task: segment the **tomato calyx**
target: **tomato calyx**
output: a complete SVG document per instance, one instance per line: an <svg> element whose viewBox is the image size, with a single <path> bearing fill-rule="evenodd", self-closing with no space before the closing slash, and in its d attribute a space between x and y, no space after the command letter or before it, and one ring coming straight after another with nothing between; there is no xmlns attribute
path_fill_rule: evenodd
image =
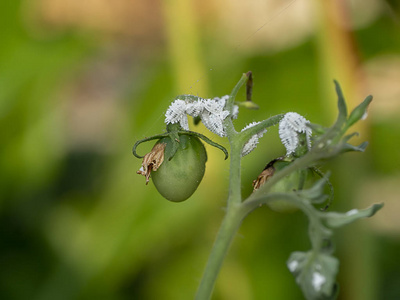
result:
<svg viewBox="0 0 400 300"><path fill-rule="evenodd" d="M168 160L171 160L175 154L178 148L180 142L179 135L184 135L195 136L199 138L208 144L217 148L221 150L225 155L225 160L229 157L228 152L225 147L219 144L214 142L205 136L201 134L196 132L183 130L178 124L167 124L167 132L149 137L138 141L134 145L132 151L133 155L138 158L143 158L145 157L140 155L136 152L136 148L142 143L152 140L157 140L161 139L165 137L170 137L173 143L173 147L171 153L168 158Z"/></svg>

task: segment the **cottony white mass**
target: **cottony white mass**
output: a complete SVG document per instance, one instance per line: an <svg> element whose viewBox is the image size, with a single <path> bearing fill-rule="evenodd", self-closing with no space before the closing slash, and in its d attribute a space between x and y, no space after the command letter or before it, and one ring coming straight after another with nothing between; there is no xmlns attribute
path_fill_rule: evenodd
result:
<svg viewBox="0 0 400 300"><path fill-rule="evenodd" d="M306 133L306 136L308 148L311 148L311 143L310 139L312 132L311 128L306 125L311 123L302 116L294 112L290 112L285 114L285 115L282 119L279 124L279 135L281 140L287 151L287 155L294 153L298 145L299 141L299 133Z"/></svg>
<svg viewBox="0 0 400 300"><path fill-rule="evenodd" d="M252 136L244 146L242 152L242 157L248 154L256 148L259 142L259 137L260 139L267 130L265 129ZM241 130L241 132L256 125L260 123L261 122L254 122L249 124Z"/></svg>
<svg viewBox="0 0 400 300"><path fill-rule="evenodd" d="M179 123L184 130L189 130L187 115L194 117L200 117L206 128L212 132L222 137L226 135L223 125L223 121L230 115L230 111L224 109L226 102L229 98L229 94L224 96L211 99L201 99L198 101L191 101L178 99L171 103L165 115L165 124L172 124ZM233 109L232 118L236 118L239 110L236 104Z"/></svg>

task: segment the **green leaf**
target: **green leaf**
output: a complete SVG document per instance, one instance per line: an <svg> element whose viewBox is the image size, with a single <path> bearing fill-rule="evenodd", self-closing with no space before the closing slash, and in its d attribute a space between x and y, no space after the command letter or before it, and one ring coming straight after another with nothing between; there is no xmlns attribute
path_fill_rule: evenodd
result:
<svg viewBox="0 0 400 300"><path fill-rule="evenodd" d="M224 152L225 156L225 160L227 159L229 155L228 152L225 147L215 142L214 142L205 136L199 133L191 131L179 131L180 134L186 135L190 135L195 136L201 139L205 142L212 146L217 148Z"/></svg>
<svg viewBox="0 0 400 300"><path fill-rule="evenodd" d="M340 153L351 152L351 151L364 152L367 146L368 146L368 142L364 142L358 146L356 146L346 143L344 143L341 147Z"/></svg>
<svg viewBox="0 0 400 300"><path fill-rule="evenodd" d="M137 141L134 145L132 151L133 155L137 157L138 158L143 158L144 156L139 155L136 150L138 146L142 143L152 140L159 139L169 136L169 133L164 133L162 134L161 134L150 137Z"/></svg>
<svg viewBox="0 0 400 300"><path fill-rule="evenodd" d="M336 277L339 266L339 262L337 258L327 254L317 253L311 251L309 252L296 252L292 253L287 263L288 268L295 278L297 283L300 287L306 299L310 300L331 299L336 299L338 291L336 281Z"/></svg>
<svg viewBox="0 0 400 300"><path fill-rule="evenodd" d="M367 115L367 109L373 98L370 94L364 101L353 110L348 119L346 126L349 127L361 119L364 119Z"/></svg>
<svg viewBox="0 0 400 300"><path fill-rule="evenodd" d="M320 215L325 219L327 227L335 228L343 226L353 222L361 218L369 217L373 216L376 212L382 208L384 204L380 203L381 204L375 204L368 208L363 210L353 209L345 213L336 213L334 212L324 213Z"/></svg>
<svg viewBox="0 0 400 300"><path fill-rule="evenodd" d="M328 181L327 177L329 174L322 178L320 179L309 189L299 191L298 194L299 196L308 200L310 200L311 203L318 204L325 202L329 197L329 196L324 194L324 188Z"/></svg>
<svg viewBox="0 0 400 300"><path fill-rule="evenodd" d="M336 124L337 126L341 126L347 119L347 108L343 94L340 86L338 82L335 80L334 82L338 99L338 105L339 115Z"/></svg>
<svg viewBox="0 0 400 300"><path fill-rule="evenodd" d="M177 151L179 147L179 136L177 132L178 131L171 131L173 132L169 132L169 136L172 142L172 145L171 152L169 153L166 152L165 154L165 158L166 158L169 160L171 160ZM173 124L172 125L176 125L174 124ZM168 124L170 125L172 124Z"/></svg>

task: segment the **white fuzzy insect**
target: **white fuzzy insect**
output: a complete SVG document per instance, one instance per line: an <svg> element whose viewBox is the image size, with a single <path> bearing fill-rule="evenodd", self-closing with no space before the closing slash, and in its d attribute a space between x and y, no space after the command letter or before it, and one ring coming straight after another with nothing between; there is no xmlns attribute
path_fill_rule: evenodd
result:
<svg viewBox="0 0 400 300"><path fill-rule="evenodd" d="M212 132L222 137L226 136L223 125L223 119L219 114L209 113L211 112L204 111L201 116L202 121L206 128Z"/></svg>
<svg viewBox="0 0 400 300"><path fill-rule="evenodd" d="M208 129L221 137L226 136L223 125L223 121L230 115L230 111L224 109L226 102L229 98L229 94L224 96L211 99L201 99L197 101L184 100L178 99L171 103L165 115L165 124L170 124L180 123L181 127L186 130L189 130L187 115L194 117L200 117L203 123L206 127ZM233 111L232 118L237 118L238 108L235 104Z"/></svg>
<svg viewBox="0 0 400 300"><path fill-rule="evenodd" d="M197 117L200 116L204 109L205 104L205 100L203 99L200 100L187 103L186 109L186 113L191 116L193 117Z"/></svg>
<svg viewBox="0 0 400 300"><path fill-rule="evenodd" d="M265 129L256 134L251 137L244 146L242 150L242 157L248 154L254 150L257 146L259 142L259 137L260 139L267 130ZM249 124L241 130L242 132L247 129L252 127L260 123L261 122L254 122Z"/></svg>
<svg viewBox="0 0 400 300"><path fill-rule="evenodd" d="M292 154L296 149L298 145L299 141L299 133L306 133L307 144L309 149L311 147L311 143L310 138L312 131L306 124L311 123L303 117L297 113L293 112L289 112L283 117L279 124L279 135L281 140L287 151L287 155Z"/></svg>
<svg viewBox="0 0 400 300"><path fill-rule="evenodd" d="M239 107L238 105L234 105L233 107L232 114L232 119L237 119L238 117L239 111Z"/></svg>
<svg viewBox="0 0 400 300"><path fill-rule="evenodd" d="M188 119L187 120L186 110L187 104L184 100L180 100L178 99L171 103L165 115L165 123L168 124L173 124L180 123L181 127L185 130L189 130Z"/></svg>

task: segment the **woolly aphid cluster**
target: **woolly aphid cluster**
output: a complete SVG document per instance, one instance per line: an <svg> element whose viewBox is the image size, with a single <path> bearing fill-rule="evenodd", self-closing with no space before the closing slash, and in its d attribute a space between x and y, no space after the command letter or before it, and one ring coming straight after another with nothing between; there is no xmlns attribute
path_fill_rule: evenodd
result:
<svg viewBox="0 0 400 300"><path fill-rule="evenodd" d="M226 102L229 98L229 95L224 95L226 96L209 99L198 98L200 99L194 102L189 96L186 100L178 99L171 103L165 115L165 124L174 124L179 123L184 130L189 130L188 115L194 117L199 117L207 129L221 137L225 137L226 133L223 124L224 120L229 116L233 119L237 118L239 110L238 106L234 105L232 113L225 109ZM308 147L312 147L310 138L312 133L311 129L306 125L310 122L296 112L288 112L282 119L279 124L279 132L280 138L287 151L287 155L294 153L299 143L299 134L305 133L307 141ZM244 146L242 152L243 157L255 149L260 139L267 130L263 129L251 137ZM261 122L254 122L249 124L240 131L243 131L258 124Z"/></svg>
<svg viewBox="0 0 400 300"><path fill-rule="evenodd" d="M200 117L204 125L212 132L222 137L226 136L226 134L223 126L223 122L230 114L229 110L224 110L226 100L230 97L227 95L220 98L218 97L211 99L201 99L197 101L194 101L189 98L185 100L178 99L172 102L165 115L165 124L172 124L179 123L184 130L189 130L187 114L193 117ZM237 118L238 111L238 107L236 106L233 111L231 118Z"/></svg>
<svg viewBox="0 0 400 300"><path fill-rule="evenodd" d="M244 156L248 154L256 148L259 142L259 140L267 131L268 130L264 129L263 130L256 134L252 136L244 146L242 152L242 156ZM247 129L259 124L261 122L253 122L244 127L241 131L242 132Z"/></svg>

